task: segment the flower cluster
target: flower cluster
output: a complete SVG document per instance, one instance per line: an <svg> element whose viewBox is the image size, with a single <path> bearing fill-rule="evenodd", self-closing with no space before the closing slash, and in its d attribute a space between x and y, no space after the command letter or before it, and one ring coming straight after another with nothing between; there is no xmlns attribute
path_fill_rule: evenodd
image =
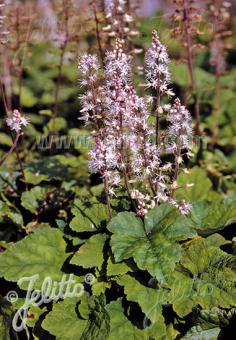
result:
<svg viewBox="0 0 236 340"><path fill-rule="evenodd" d="M91 80L91 77L95 77L94 76L97 78L97 72L99 69L99 63L97 57L94 55L90 55L88 54L86 52L80 60L79 66L81 73L84 78L89 77L89 81L94 80L93 78ZM87 83L82 83L85 85L87 85Z"/></svg>
<svg viewBox="0 0 236 340"><path fill-rule="evenodd" d="M0 43L4 45L5 44L7 43L7 40L9 32L7 30L6 32L5 26L5 22L6 16L4 15L4 11L5 3L3 2L1 3L0 4Z"/></svg>
<svg viewBox="0 0 236 340"><path fill-rule="evenodd" d="M199 27L199 23L201 22L202 18L202 4L195 0L175 0L173 1L176 6L176 8L173 16L173 20L179 24L174 28L173 32L176 38L183 36L185 41L187 35L192 37L196 35L200 34Z"/></svg>
<svg viewBox="0 0 236 340"><path fill-rule="evenodd" d="M185 202L176 202L173 198L175 189L173 189L180 171L180 165L183 161L182 157L190 150L190 139L192 132L190 114L177 98L173 104L163 105L162 111L166 116L168 144L165 151L174 156L175 162L167 163L162 159L163 143L158 144L154 142L156 131L155 127L150 123L149 97L139 97L135 89L132 79L131 57L124 52L124 41L117 39L115 49L106 53L104 74L100 73L97 58L91 55L85 54L80 60L80 68L82 77L81 84L87 88L87 92L81 97L83 107L82 111L83 117L87 123L93 126L94 145L90 153L89 169L93 173L99 173L104 180L105 188L110 196L115 193L115 187L124 185L129 197L134 204L138 215L144 216L148 209L161 202L168 202L174 205L184 214L188 213L190 206ZM146 60L146 75L148 84L162 95L168 94L168 86L170 82L170 75L168 69L168 57L166 49L160 42L156 32L153 32L152 47L147 51Z"/></svg>
<svg viewBox="0 0 236 340"><path fill-rule="evenodd" d="M147 51L145 60L146 64L146 72L147 86L160 91L160 95L171 94L171 90L168 90L168 86L170 83L170 79L171 79L168 67L169 60L166 47L161 43L158 36L155 30L152 35L152 45Z"/></svg>
<svg viewBox="0 0 236 340"><path fill-rule="evenodd" d="M226 70L226 63L225 59L227 51L227 38L233 33L228 30L228 25L230 17L229 10L231 5L229 2L221 0L214 1L210 0L209 3L209 18L213 25L213 34L210 52L210 64L215 68L215 72L217 76L223 75Z"/></svg>
<svg viewBox="0 0 236 340"><path fill-rule="evenodd" d="M82 86L87 88L87 92L80 97L81 103L84 108L80 111L84 114L81 119L84 120L86 125L91 124L97 126L102 117L101 106L101 100L102 96L101 89L97 85L98 80L99 76L100 66L98 60L96 56L85 53L80 59L78 67L81 73L82 77L80 82Z"/></svg>
<svg viewBox="0 0 236 340"><path fill-rule="evenodd" d="M14 110L12 116L7 118L6 119L6 123L12 131L16 131L18 134L21 130L22 132L22 126L27 126L28 124L28 119L26 117L22 116L20 112L18 110Z"/></svg>
<svg viewBox="0 0 236 340"><path fill-rule="evenodd" d="M167 114L167 120L170 124L168 128L167 133L168 138L171 142L168 145L169 152L174 154L179 156L177 157L181 157L182 150L189 150L191 147L190 143L191 137L194 134L190 125L191 121L191 117L189 111L183 106L181 104L180 99L176 98L173 106L169 110ZM178 160L181 162L182 164L182 160Z"/></svg>
<svg viewBox="0 0 236 340"><path fill-rule="evenodd" d="M190 83L191 83L190 87L194 100L195 129L196 134L200 135L201 133L200 125L201 121L199 101L196 76L194 70L194 51L197 47L197 49L203 48L204 46L196 41L196 37L201 34L199 27L202 19L202 15L203 3L199 2L195 0L176 0L172 1L176 4L176 9L172 19L177 23L176 27L173 29L174 37L178 39L179 37L182 41L183 45L186 55L186 59L188 68Z"/></svg>
<svg viewBox="0 0 236 340"><path fill-rule="evenodd" d="M104 7L105 16L106 22L106 26L104 26L103 31L107 33L109 37L122 38L129 38L138 35L138 31L134 28L134 22L132 14L131 16L132 9L129 1L125 0L105 0Z"/></svg>

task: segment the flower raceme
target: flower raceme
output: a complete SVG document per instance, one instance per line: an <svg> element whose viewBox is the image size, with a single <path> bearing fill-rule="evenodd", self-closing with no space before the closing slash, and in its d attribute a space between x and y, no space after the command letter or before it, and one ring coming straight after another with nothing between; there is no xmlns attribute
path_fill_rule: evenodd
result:
<svg viewBox="0 0 236 340"><path fill-rule="evenodd" d="M168 67L169 60L166 47L162 45L160 41L156 31L154 31L152 38L152 45L147 51L145 60L146 66L146 72L147 86L156 90L159 90L161 96L167 94L171 94L171 90L168 90L168 86L170 83L171 76Z"/></svg>
<svg viewBox="0 0 236 340"><path fill-rule="evenodd" d="M18 134L21 130L22 132L22 126L27 126L28 124L28 119L21 115L21 114L18 110L14 110L12 116L6 118L6 123L8 126L12 131L16 131Z"/></svg>
<svg viewBox="0 0 236 340"><path fill-rule="evenodd" d="M7 41L9 32L5 29L5 22L6 16L4 15L5 1L0 1L0 44L5 45Z"/></svg>
<svg viewBox="0 0 236 340"><path fill-rule="evenodd" d="M22 127L26 126L28 123L28 119L21 115L21 114L18 110L14 110L12 115L10 118L10 116L6 118L6 123L8 127L9 127L11 131L15 131L16 132L15 137L14 141L13 139L13 144L9 151L0 159L0 167L12 153L16 148L20 137L22 136Z"/></svg>
<svg viewBox="0 0 236 340"><path fill-rule="evenodd" d="M103 28L104 33L108 34L108 37L117 39L118 38L123 38L127 40L127 41L133 39L131 38L140 34L135 27L135 23L133 17L137 8L137 1L135 6L130 1L126 0L104 0L104 12L106 25ZM142 50L138 49L134 49L133 52L139 54Z"/></svg>
<svg viewBox="0 0 236 340"><path fill-rule="evenodd" d="M230 11L231 3L226 1L220 0L213 1L209 0L208 3L209 10L208 13L208 18L213 24L214 29L212 33L212 38L211 36L212 41L210 51L210 64L215 68L215 72L216 76L220 76L225 74L226 70L226 60L227 50L229 46L227 39L233 34L229 29L230 17Z"/></svg>
<svg viewBox="0 0 236 340"><path fill-rule="evenodd" d="M104 71L98 65L98 60L96 56L86 54L81 57L79 64L81 79L80 84L87 89L81 97L82 109L82 119L94 129L92 133L95 142L90 154L89 168L92 173L99 173L104 181L107 199L115 193L117 187L124 186L139 216L144 216L149 209L162 202L168 202L176 206L182 214L187 214L191 207L186 201L177 202L174 197L174 192L178 187L176 183L183 162L183 158L190 155L191 146L190 141L192 133L190 115L187 109L181 105L180 100L176 99L173 105L169 104L162 105L161 100L162 96L173 94L168 87L170 83L170 74L168 68L168 54L165 46L161 44L156 32L153 32L152 45L148 50L145 58L147 87L151 87L160 94L158 109L162 114L167 124L166 130L161 131L161 135L167 138L156 139L157 132L151 121L150 96L140 97L135 90L132 80L132 58L124 52L124 41L118 39L114 50L106 53ZM165 153L168 157L171 161L164 160Z"/></svg>

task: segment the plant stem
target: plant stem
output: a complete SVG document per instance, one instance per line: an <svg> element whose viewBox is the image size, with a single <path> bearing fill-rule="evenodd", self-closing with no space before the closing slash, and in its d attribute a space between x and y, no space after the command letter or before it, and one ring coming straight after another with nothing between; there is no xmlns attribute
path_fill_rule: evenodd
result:
<svg viewBox="0 0 236 340"><path fill-rule="evenodd" d="M159 127L160 123L160 113L159 111L161 99L160 96L160 89L159 87L160 81L159 79L158 84L159 82L157 91L156 106L155 110L156 112L156 140L155 138L156 146L160 145L159 144L159 133L160 125Z"/></svg>
<svg viewBox="0 0 236 340"><path fill-rule="evenodd" d="M174 173L173 182L171 183L176 183L180 170L179 158L181 155L181 149L179 146L176 154L175 157L175 169ZM170 192L170 197L173 198L175 192L175 188L172 188Z"/></svg>
<svg viewBox="0 0 236 340"><path fill-rule="evenodd" d="M110 220L112 217L112 211L110 202L109 187L107 179L105 177L104 181L104 185L105 191L106 200L107 208Z"/></svg>
<svg viewBox="0 0 236 340"><path fill-rule="evenodd" d="M156 121L155 132L156 130L155 137L155 141L157 148L159 144L159 139L160 121L160 114L159 110L161 103L160 83L160 74L158 74L158 80L157 78L158 84L157 82L156 100L155 107ZM156 183L154 191L155 192L154 195L155 196L157 195L158 187L158 183ZM159 66L159 57L157 63Z"/></svg>
<svg viewBox="0 0 236 340"><path fill-rule="evenodd" d="M101 42L101 38L99 28L99 22L97 14L97 10L96 5L94 0L92 2L92 3L94 18L95 22L96 38L100 55L101 60L104 68L105 65L104 62L104 56Z"/></svg>
<svg viewBox="0 0 236 340"><path fill-rule="evenodd" d="M107 208L110 220L112 217L112 211L110 202L109 185L108 181L106 177L104 177L103 180L104 188L106 199ZM92 82L91 86L92 96L92 100L95 108L97 105L96 96L94 83ZM95 118L95 125L96 129L99 134L99 136L101 139L102 141L103 137L102 139L101 129L100 129L98 120ZM107 168L106 155L104 155L105 169L106 172ZM95 111L93 113L94 117L96 117L97 114L97 113L94 108L93 110Z"/></svg>
<svg viewBox="0 0 236 340"><path fill-rule="evenodd" d="M184 0L184 19L185 39L185 43L187 47L188 68L191 82L192 94L194 98L194 102L195 122L195 131L197 135L201 135L200 128L200 117L199 98L197 88L196 76L195 76L193 60L193 45L192 38L191 34L189 30L190 26L189 11L189 0Z"/></svg>
<svg viewBox="0 0 236 340"><path fill-rule="evenodd" d="M61 85L61 81L63 64L65 49L64 45L61 50L60 59L58 67L58 72L56 84L55 95L54 106L52 116L52 134L54 134L55 130L56 119L58 115L58 105L60 89Z"/></svg>
<svg viewBox="0 0 236 340"><path fill-rule="evenodd" d="M17 149L17 144L16 147L14 149L20 169L26 188L28 187L26 182L24 170L22 162ZM8 112L9 112L6 101L4 89L2 83L0 79L0 87L2 95L3 102L5 111L5 116L8 117ZM12 132L10 132L11 138L13 142L13 146L14 144L14 138Z"/></svg>
<svg viewBox="0 0 236 340"><path fill-rule="evenodd" d="M16 47L18 59L18 79L19 93L18 98L19 101L18 105L21 112L22 110L22 103L21 105L22 98L23 78L23 66L25 59L26 52L29 42L31 31L31 22L32 20L30 18L29 22L24 42L25 42L25 46L21 52L21 41L20 36L21 38L20 28L21 24L20 19L21 18L20 7L17 7L16 16L16 30L15 28L17 35L16 43L17 41Z"/></svg>
<svg viewBox="0 0 236 340"><path fill-rule="evenodd" d="M217 73L216 77L215 90L214 105L213 109L214 121L213 131L212 138L212 143L211 141L212 148L217 142L219 130L219 121L220 103L220 77Z"/></svg>
<svg viewBox="0 0 236 340"><path fill-rule="evenodd" d="M52 116L52 134L56 133L55 132L55 125L58 114L59 95L61 86L62 75L62 71L64 62L64 58L66 50L69 40L69 11L68 4L66 4L66 0L64 0L62 5L63 9L64 19L64 26L65 38L61 46L59 63L58 68L58 72L56 84L55 95L55 99L53 111Z"/></svg>
<svg viewBox="0 0 236 340"><path fill-rule="evenodd" d="M145 135L143 135L143 140L142 147L143 145L142 149L144 158L144 163L146 170L148 166L148 162L146 152L145 137ZM153 185L151 176L149 174L148 179L149 185L151 190L152 190L154 197L156 194L156 192L154 188L154 185Z"/></svg>
<svg viewBox="0 0 236 340"><path fill-rule="evenodd" d="M127 163L125 157L124 141L123 132L123 119L121 111L120 114L120 126L121 142L121 150L120 148L121 156L121 166L123 171L124 181L127 193L130 200L135 210L137 210L136 202L132 199L131 193L130 191L128 174L127 167Z"/></svg>
<svg viewBox="0 0 236 340"><path fill-rule="evenodd" d="M6 106L10 109L8 110L12 111L12 91L13 93L12 86L12 77L11 70L12 68L10 64L9 57L9 51L6 44L6 46L4 46L4 50L2 52L3 65L3 75L5 92L6 100Z"/></svg>

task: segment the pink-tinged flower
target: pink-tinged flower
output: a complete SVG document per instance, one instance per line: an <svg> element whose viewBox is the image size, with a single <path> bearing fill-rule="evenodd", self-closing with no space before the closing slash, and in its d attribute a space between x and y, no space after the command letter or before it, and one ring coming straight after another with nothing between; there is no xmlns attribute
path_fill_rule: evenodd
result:
<svg viewBox="0 0 236 340"><path fill-rule="evenodd" d="M6 119L6 123L12 131L20 132L22 130L22 126L27 126L29 122L27 118L21 115L21 114L18 110L14 110L12 116L7 118Z"/></svg>
<svg viewBox="0 0 236 340"><path fill-rule="evenodd" d="M80 71L81 76L80 81L81 86L86 87L87 91L82 95L80 97L82 108L81 112L82 114L81 120L84 120L85 124L98 125L98 121L102 119L102 107L101 103L103 100L103 96L104 96L102 87L97 86L99 79L100 66L98 61L97 56L85 53L80 59L78 67Z"/></svg>
<svg viewBox="0 0 236 340"><path fill-rule="evenodd" d="M98 60L96 55L93 55L85 53L80 59L79 62L79 66L78 66L81 73L84 77L87 76L97 76L97 73L100 67Z"/></svg>
<svg viewBox="0 0 236 340"><path fill-rule="evenodd" d="M114 50L110 52L107 52L105 61L106 65L105 69L106 79L109 80L109 85L114 86L115 86L116 78L119 77L119 79L122 83L122 85L127 85L130 83L131 71L131 57L124 53L124 42L119 39L116 41L116 45Z"/></svg>
<svg viewBox="0 0 236 340"><path fill-rule="evenodd" d="M212 42L210 52L211 53L210 58L210 63L215 69L216 74L219 75L223 75L226 71L226 59L225 61L226 53L225 43L223 40L219 39L216 39Z"/></svg>
<svg viewBox="0 0 236 340"><path fill-rule="evenodd" d="M83 78L81 84L86 86L87 91L81 98L83 115L86 122L93 126L93 135L95 144L90 153L89 169L93 173L99 173L105 184L105 189L109 195L115 194L115 187L124 184L128 193L137 208L137 214L143 217L153 205L163 202L167 202L178 208L182 214L187 214L192 206L184 202L177 202L173 199L175 190L177 186L177 180L184 154L187 154L190 148L190 138L192 134L190 113L181 104L179 99L175 100L174 105L166 104L157 108L165 114L168 125L166 134L161 135L160 143L156 143L155 138L156 131L150 120L150 113L148 107L150 101L148 97L141 98L137 94L133 85L132 76L131 57L124 52L124 44L123 40L117 40L114 50L106 53L104 74L100 77L97 60L94 56L86 55L81 58L80 67ZM165 48L161 43L154 31L152 47L148 51L146 56L147 72L147 77L150 87L160 91L159 95L170 94L169 85L168 56ZM165 135L167 139L167 151L175 156L172 163L165 163L162 158ZM149 186L152 192L152 197L141 192Z"/></svg>
<svg viewBox="0 0 236 340"><path fill-rule="evenodd" d="M177 208L178 208L182 215L187 215L191 212L192 206L192 205L188 203L183 200L181 203L177 204Z"/></svg>
<svg viewBox="0 0 236 340"><path fill-rule="evenodd" d="M5 24L6 16L4 14L5 1L2 2L4 3L0 3L0 43L4 45L7 43L8 39L9 32L5 29Z"/></svg>
<svg viewBox="0 0 236 340"><path fill-rule="evenodd" d="M147 203L151 202L150 201L150 197L149 195L145 195L138 190L134 189L130 191L131 197L135 202L136 200L137 208L138 208L137 215L141 217L144 217L148 211L148 207Z"/></svg>
<svg viewBox="0 0 236 340"><path fill-rule="evenodd" d="M111 17L115 7L115 1L113 0L104 0L104 8L106 17L109 18Z"/></svg>
<svg viewBox="0 0 236 340"><path fill-rule="evenodd" d="M167 132L167 136L170 141L167 148L169 152L179 156L181 156L181 150L190 150L190 141L193 132L191 126L192 119L190 114L188 110L183 106L181 104L180 100L177 98L167 114L167 121L170 123Z"/></svg>
<svg viewBox="0 0 236 340"><path fill-rule="evenodd" d="M104 0L104 7L105 17L106 21L103 30L110 38L124 38L126 41L130 39L134 36L137 36L139 33L135 28L134 20L132 14L135 14L137 7L134 3L132 4L125 0ZM136 48L132 51L135 53L139 52Z"/></svg>
<svg viewBox="0 0 236 340"><path fill-rule="evenodd" d="M146 72L147 86L156 90L158 90L161 96L167 94L168 94L168 86L170 83L170 79L171 79L168 67L169 60L166 47L162 45L160 41L156 31L153 31L152 36L152 46L148 50L145 57L146 68Z"/></svg>

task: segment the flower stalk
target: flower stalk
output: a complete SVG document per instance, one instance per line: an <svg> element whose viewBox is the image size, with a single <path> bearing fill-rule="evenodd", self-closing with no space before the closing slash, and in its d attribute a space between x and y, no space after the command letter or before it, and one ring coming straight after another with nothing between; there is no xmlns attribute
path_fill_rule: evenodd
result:
<svg viewBox="0 0 236 340"><path fill-rule="evenodd" d="M66 51L69 41L69 8L70 4L67 0L63 0L62 5L62 28L60 33L62 37L59 42L60 46L60 54L58 67L58 71L56 83L55 93L54 106L52 116L52 134L56 133L55 132L56 126L56 119L58 115L59 97L61 85L62 77L62 73L64 62L65 55Z"/></svg>
<svg viewBox="0 0 236 340"><path fill-rule="evenodd" d="M201 20L201 11L197 4L196 0L173 0L177 7L173 17L174 21L178 22L178 26L174 30L174 34L176 38L182 37L187 56L187 63L190 80L191 86L191 90L194 101L195 130L196 135L201 135L200 125L201 121L200 112L200 105L197 85L196 76L194 70L194 50L197 46L199 48L203 47L199 44L195 44L193 40L195 35L200 34L198 27L198 25Z"/></svg>
<svg viewBox="0 0 236 340"><path fill-rule="evenodd" d="M230 18L229 9L231 5L229 2L221 0L213 1L210 0L208 6L208 16L213 25L213 30L211 38L210 55L210 65L214 68L215 76L215 87L213 105L213 110L214 122L212 134L212 138L211 143L212 147L217 143L219 131L219 119L220 109L221 87L220 81L222 76L226 74L226 57L228 48L227 39L232 33L228 28L229 20Z"/></svg>

